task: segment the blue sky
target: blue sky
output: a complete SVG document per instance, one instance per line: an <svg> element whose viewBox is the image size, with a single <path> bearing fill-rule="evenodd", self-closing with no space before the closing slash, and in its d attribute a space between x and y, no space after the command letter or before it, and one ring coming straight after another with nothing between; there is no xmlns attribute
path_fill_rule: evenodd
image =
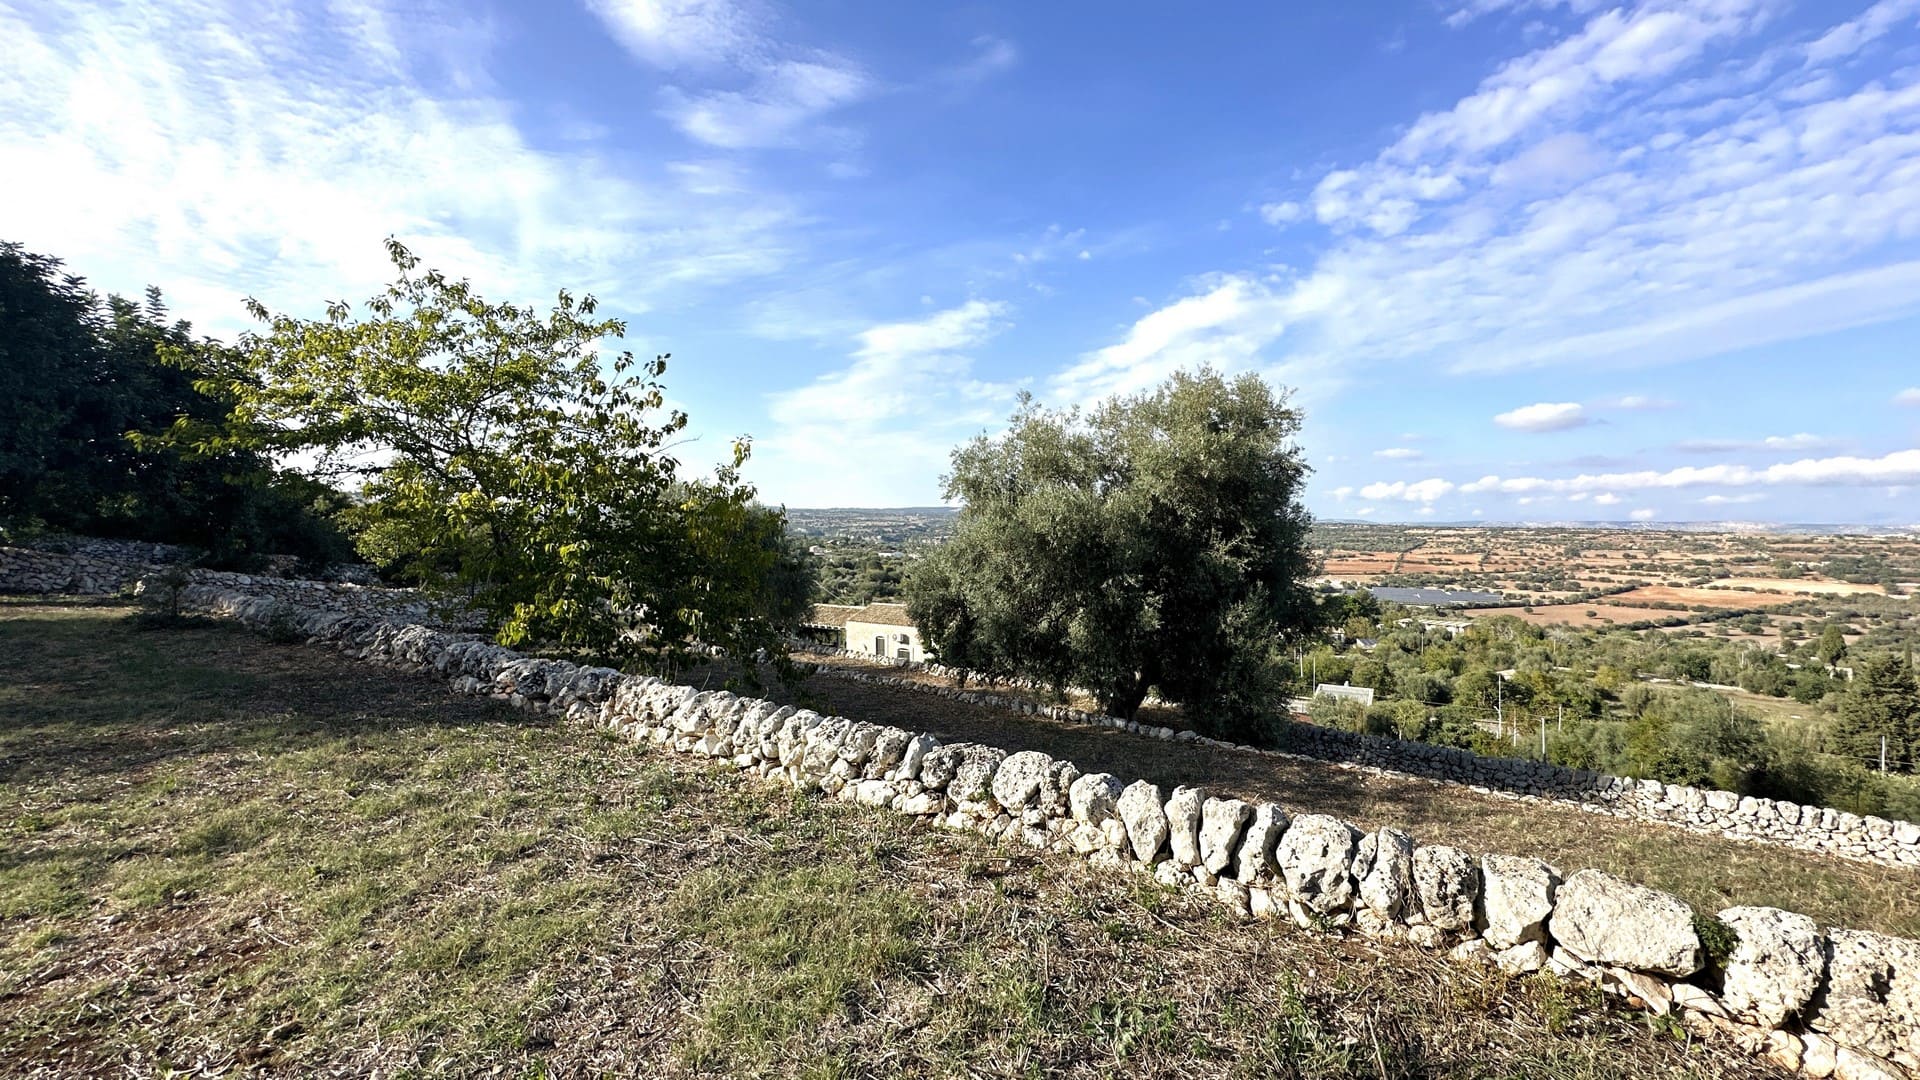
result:
<svg viewBox="0 0 1920 1080"><path fill-rule="evenodd" d="M755 437L749 474L770 500L797 506L934 504L950 447L1001 423L1021 390L1062 406L1142 389L1183 366L1255 371L1296 389L1317 515L1381 520L1920 522L1920 0L1429 1L1218 6L1201 15L1169 5L586 0L440 5L429 0L46 5L0 0L0 236L58 256L106 290L163 285L178 312L222 337L244 328L243 296L316 315L322 299L366 297L387 277L380 242L389 233L493 294L533 302L563 286L599 295L637 354L671 351L670 396L694 418L689 465L717 462L736 433Z"/></svg>

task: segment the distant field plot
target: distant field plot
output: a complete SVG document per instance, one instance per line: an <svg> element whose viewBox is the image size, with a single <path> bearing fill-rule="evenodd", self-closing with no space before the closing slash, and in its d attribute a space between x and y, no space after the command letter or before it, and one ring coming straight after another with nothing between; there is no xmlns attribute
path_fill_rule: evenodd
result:
<svg viewBox="0 0 1920 1080"><path fill-rule="evenodd" d="M1591 603L1536 605L1529 611L1519 606L1471 609L1463 613L1471 617L1484 618L1499 615L1511 615L1533 625L1567 625L1577 627L1596 627L1610 625L1621 625L1642 621L1684 617L1686 613L1670 610Z"/></svg>
<svg viewBox="0 0 1920 1080"><path fill-rule="evenodd" d="M1604 598L1621 606L1630 606L1657 603L1671 603L1702 607L1735 609L1771 606L1791 602L1787 596L1725 589L1659 586L1647 586Z"/></svg>
<svg viewBox="0 0 1920 1080"><path fill-rule="evenodd" d="M1715 583L1717 587L1821 595L1888 595L1883 587L1876 584L1861 584L1846 582L1775 578L1729 578Z"/></svg>

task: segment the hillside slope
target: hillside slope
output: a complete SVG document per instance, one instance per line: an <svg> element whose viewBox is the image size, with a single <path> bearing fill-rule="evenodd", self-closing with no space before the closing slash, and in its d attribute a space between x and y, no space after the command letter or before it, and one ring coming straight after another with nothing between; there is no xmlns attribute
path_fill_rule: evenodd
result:
<svg viewBox="0 0 1920 1080"><path fill-rule="evenodd" d="M1588 990L1548 979L1509 981L1407 949L1228 919L1212 906L1130 878L814 798L484 703L452 698L433 682L373 672L325 650L267 644L227 626L139 633L113 607L0 605L0 829L0 1074L159 1074L174 1069L304 1076L319 1071L584 1075L943 1075L1733 1077L1776 1075L1728 1045L1690 1043L1674 1024L1618 1012Z"/></svg>

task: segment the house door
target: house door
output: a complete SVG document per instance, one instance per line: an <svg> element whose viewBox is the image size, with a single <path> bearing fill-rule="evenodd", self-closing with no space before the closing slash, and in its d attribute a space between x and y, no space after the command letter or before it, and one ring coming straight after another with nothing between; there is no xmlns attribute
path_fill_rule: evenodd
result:
<svg viewBox="0 0 1920 1080"><path fill-rule="evenodd" d="M886 643L886 639L884 635L876 635L874 653L878 657L885 658L887 654Z"/></svg>

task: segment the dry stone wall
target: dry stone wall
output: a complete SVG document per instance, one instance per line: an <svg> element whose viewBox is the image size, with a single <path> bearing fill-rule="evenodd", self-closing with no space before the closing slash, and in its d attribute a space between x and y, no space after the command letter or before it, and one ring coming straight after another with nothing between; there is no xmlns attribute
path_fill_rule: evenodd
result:
<svg viewBox="0 0 1920 1080"><path fill-rule="evenodd" d="M1116 728L1156 737L1185 739L1252 753L1278 753L1348 764L1390 774L1470 786L1477 791L1517 798L1576 804L1589 811L1672 826L1733 839L1775 844L1867 862L1920 868L1920 823L1895 821L1828 808L1569 769L1547 763L1484 756L1456 748L1343 731L1290 720L1278 725L1280 750L1256 748L1203 737L1192 732L1124 720L1060 706L1048 706L986 690L942 686L882 672L824 666L820 673L854 681L877 683L1058 720ZM944 678L960 673L934 665L912 665L913 669Z"/></svg>
<svg viewBox="0 0 1920 1080"><path fill-rule="evenodd" d="M139 590L143 580L151 583L156 572L188 562L194 554L187 549L158 544L70 538L47 548L0 547L0 593L108 596ZM187 570L188 583L301 605L316 606L423 623L445 623L450 620L436 611L417 590L385 588L342 581L322 581L265 574L247 574L196 568Z"/></svg>
<svg viewBox="0 0 1920 1080"><path fill-rule="evenodd" d="M1392 828L1367 833L1333 817L1215 797L1194 786L1174 789L1081 769L1038 752L942 742L930 735L554 660L529 658L470 636L198 584L186 592L189 604L257 626L292 625L311 640L372 663L442 677L456 693L485 696L611 730L633 740L712 760L803 789L1038 848L1080 855L1097 865L1204 892L1245 917L1286 919L1314 929L1344 928L1447 952L1460 962L1591 980L1641 1008L1678 1015L1693 1030L1733 1037L1787 1067L1848 1080L1910 1076L1920 1065L1920 942L1818 925L1803 916L1773 909L1733 907L1717 914L1737 945L1716 961L1700 935L1701 916L1677 898L1592 869L1567 874L1545 863L1422 844Z"/></svg>
<svg viewBox="0 0 1920 1080"><path fill-rule="evenodd" d="M157 568L188 561L190 554L186 549L158 544L71 538L52 542L46 547L0 547L0 592L47 594L108 595L118 593Z"/></svg>

